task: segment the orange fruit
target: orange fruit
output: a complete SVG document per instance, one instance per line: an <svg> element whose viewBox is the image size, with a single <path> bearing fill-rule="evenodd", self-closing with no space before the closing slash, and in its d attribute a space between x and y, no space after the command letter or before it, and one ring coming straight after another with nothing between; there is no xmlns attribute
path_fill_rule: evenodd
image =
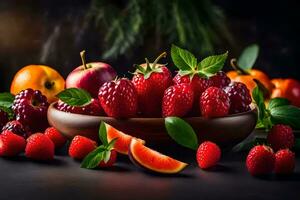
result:
<svg viewBox="0 0 300 200"><path fill-rule="evenodd" d="M65 88L65 81L64 79L57 71L50 67L42 65L28 65L19 70L15 75L11 84L10 91L11 93L15 95L19 93L21 91L28 88L31 88L35 90L40 90L47 98L49 103L51 103L57 100L58 99L54 96L57 94Z"/></svg>

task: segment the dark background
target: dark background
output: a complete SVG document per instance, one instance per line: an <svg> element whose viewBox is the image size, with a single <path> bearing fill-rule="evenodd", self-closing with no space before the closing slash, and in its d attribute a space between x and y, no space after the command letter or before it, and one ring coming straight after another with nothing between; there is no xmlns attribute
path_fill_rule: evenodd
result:
<svg viewBox="0 0 300 200"><path fill-rule="evenodd" d="M81 23L90 4L90 0L53 0L49 1L21 0L0 0L0 76L1 80L0 91L8 90L11 81L15 72L22 67L29 64L45 64L53 67L59 71L65 77L75 67L81 64L79 53L81 50L86 49L88 53L87 58L89 61L96 60L101 60L101 43L99 30L88 24ZM230 51L230 57L238 56L241 50L246 46L254 42L258 43L261 48L260 54L255 67L266 71L272 78L279 77L289 77L300 79L299 66L299 19L299 3L296 1L261 1L257 0L245 1L223 0L213 0L212 2L222 9L227 19L227 25L234 39L234 45L230 47L224 46L220 49ZM121 74L130 70L133 63L142 63L145 56L141 50L135 56L129 59L124 56L120 56L115 59L105 61L111 64ZM161 52L153 52L153 55L157 55ZM228 63L224 70L229 70Z"/></svg>

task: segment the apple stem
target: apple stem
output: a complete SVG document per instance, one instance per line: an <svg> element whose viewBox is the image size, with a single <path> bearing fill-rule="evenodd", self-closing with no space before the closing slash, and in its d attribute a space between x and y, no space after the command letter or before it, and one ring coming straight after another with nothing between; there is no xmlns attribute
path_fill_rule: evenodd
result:
<svg viewBox="0 0 300 200"><path fill-rule="evenodd" d="M86 66L85 54L85 50L84 50L80 52L80 54L82 62L84 69L88 69L87 64Z"/></svg>
<svg viewBox="0 0 300 200"><path fill-rule="evenodd" d="M249 73L243 69L239 66L238 67L237 60L236 58L232 58L230 61L230 64L233 69L241 74L245 75L249 75Z"/></svg>

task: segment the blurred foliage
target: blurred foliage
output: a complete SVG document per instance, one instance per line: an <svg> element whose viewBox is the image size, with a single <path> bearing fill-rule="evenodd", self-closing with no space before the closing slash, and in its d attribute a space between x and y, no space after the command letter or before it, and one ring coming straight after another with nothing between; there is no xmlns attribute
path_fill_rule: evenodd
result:
<svg viewBox="0 0 300 200"><path fill-rule="evenodd" d="M205 54L213 53L216 46L224 44L232 44L232 38L226 26L225 19L220 9L213 5L210 0L129 0L125 1L107 0L93 0L89 9L87 16L87 20L95 23L96 27L100 30L103 35L103 39L104 47L103 58L114 58L120 55L130 55L141 46L150 45L152 49L158 50L174 43L193 51Z"/></svg>

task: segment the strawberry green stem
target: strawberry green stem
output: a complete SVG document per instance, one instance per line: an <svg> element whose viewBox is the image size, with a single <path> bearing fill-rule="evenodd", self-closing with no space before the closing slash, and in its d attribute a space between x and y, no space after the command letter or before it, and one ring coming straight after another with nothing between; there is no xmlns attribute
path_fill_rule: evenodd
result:
<svg viewBox="0 0 300 200"><path fill-rule="evenodd" d="M240 74L245 75L249 75L249 73L240 67L238 66L236 58L232 58L230 61L231 67Z"/></svg>
<svg viewBox="0 0 300 200"><path fill-rule="evenodd" d="M80 52L80 54L82 62L84 69L88 69L87 64L86 66L85 54L85 50L84 50Z"/></svg>
<svg viewBox="0 0 300 200"><path fill-rule="evenodd" d="M164 57L164 58L168 55L166 54L168 53L164 52L160 54L155 60L152 65L152 66L154 69L156 65L160 59Z"/></svg>

